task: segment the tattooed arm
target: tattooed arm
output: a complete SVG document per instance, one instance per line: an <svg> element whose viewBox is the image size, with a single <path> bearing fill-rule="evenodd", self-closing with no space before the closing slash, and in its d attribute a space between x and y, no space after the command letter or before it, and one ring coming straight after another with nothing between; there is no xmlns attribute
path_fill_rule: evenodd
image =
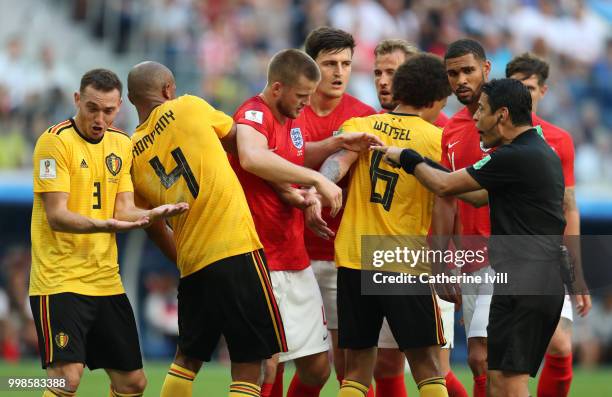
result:
<svg viewBox="0 0 612 397"><path fill-rule="evenodd" d="M359 153L354 151L343 149L329 156L322 165L319 171L322 174L330 180L335 183L339 182L347 173L354 162L358 159Z"/></svg>

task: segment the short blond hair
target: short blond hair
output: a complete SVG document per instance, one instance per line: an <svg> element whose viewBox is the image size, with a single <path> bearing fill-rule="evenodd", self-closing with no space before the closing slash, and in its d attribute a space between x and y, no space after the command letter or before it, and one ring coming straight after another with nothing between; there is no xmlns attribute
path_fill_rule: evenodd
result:
<svg viewBox="0 0 612 397"><path fill-rule="evenodd" d="M382 41L375 47L374 51L374 55L377 56L389 54L399 50L403 52L406 57L420 53L420 50L414 45L405 40L401 39L387 39Z"/></svg>
<svg viewBox="0 0 612 397"><path fill-rule="evenodd" d="M282 84L292 86L296 84L302 75L310 81L316 81L320 80L320 71L318 66L314 60L307 54L303 51L295 49L287 49L278 52L273 56L268 66L267 77L268 85L277 82L281 82Z"/></svg>

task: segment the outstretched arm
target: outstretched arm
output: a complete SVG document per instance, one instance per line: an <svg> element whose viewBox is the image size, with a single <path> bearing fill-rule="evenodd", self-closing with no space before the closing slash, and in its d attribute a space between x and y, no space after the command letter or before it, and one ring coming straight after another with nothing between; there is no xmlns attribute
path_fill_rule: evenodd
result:
<svg viewBox="0 0 612 397"><path fill-rule="evenodd" d="M316 167L333 154L343 149L348 151L359 152L366 151L372 146L379 146L384 144L376 135L365 133L343 133L338 135L330 137L320 141L312 142L306 142L305 155L305 166L311 168Z"/></svg>
<svg viewBox="0 0 612 397"><path fill-rule="evenodd" d="M69 197L69 193L61 192L46 192L41 194L40 192L48 222L52 230L59 232L83 234L89 233L110 232L124 231L148 226L150 222L149 218L145 216L137 218L132 221L124 221L113 219L100 220L84 216L69 210L67 205Z"/></svg>
<svg viewBox="0 0 612 397"><path fill-rule="evenodd" d="M314 186L332 209L333 214L338 212L342 204L342 193L341 189L317 172L313 170L293 164L269 150L267 138L252 127L244 124L238 124L237 131L237 139L239 159L241 167L248 172L252 173L269 182L282 185L289 184L295 184L307 186Z"/></svg>

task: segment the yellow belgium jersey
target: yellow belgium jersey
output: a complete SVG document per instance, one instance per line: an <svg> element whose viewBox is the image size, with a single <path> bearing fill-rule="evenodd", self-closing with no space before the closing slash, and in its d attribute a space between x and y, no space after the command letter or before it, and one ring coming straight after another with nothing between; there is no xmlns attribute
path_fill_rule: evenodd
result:
<svg viewBox="0 0 612 397"><path fill-rule="evenodd" d="M337 266L357 269L361 269L362 236L388 236L385 246L392 245L395 240L402 248L406 240L393 238L397 236L424 236L415 243L419 245L410 248L419 249L424 242L430 226L434 195L421 185L415 177L398 168L394 168L382 161L383 153L375 151L361 153L351 171L347 200L342 219L335 241L335 259ZM341 127L341 132L369 132L379 137L386 145L414 149L422 155L436 161L440 161L441 153L441 130L417 116L391 112L347 120ZM421 273L428 270L420 264L407 272Z"/></svg>
<svg viewBox="0 0 612 397"><path fill-rule="evenodd" d="M119 294L124 292L119 273L115 233L76 234L53 231L49 226L41 196L45 192L69 192L68 209L81 215L100 220L113 218L116 194L134 191L130 177L131 155L131 143L129 137L122 132L109 128L99 142L89 141L77 128L72 118L50 128L39 137L33 154L33 181L34 195L31 228L32 252L32 268L30 278L30 295L44 295L67 292L98 296Z"/></svg>
<svg viewBox="0 0 612 397"><path fill-rule="evenodd" d="M182 278L220 259L256 250L262 247L256 232L254 223L243 190L229 162L220 140L229 133L233 124L232 118L215 109L199 97L185 95L156 107L142 124L138 126L132 138L133 169L132 173L136 194L141 197L149 204L155 206L169 203L188 202L191 208L185 213L168 220L174 231L178 257L178 265Z"/></svg>

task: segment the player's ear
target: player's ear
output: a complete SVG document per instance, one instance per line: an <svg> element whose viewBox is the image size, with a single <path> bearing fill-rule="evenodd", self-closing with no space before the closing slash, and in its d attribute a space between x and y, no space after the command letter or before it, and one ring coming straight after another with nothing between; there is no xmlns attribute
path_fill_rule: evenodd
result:
<svg viewBox="0 0 612 397"><path fill-rule="evenodd" d="M79 91L75 91L74 94L74 102L77 107L79 106L80 102L80 93Z"/></svg>
<svg viewBox="0 0 612 397"><path fill-rule="evenodd" d="M545 95L548 89L548 85L544 84L539 87L541 94L542 98Z"/></svg>
<svg viewBox="0 0 612 397"><path fill-rule="evenodd" d="M165 83L162 89L162 95L166 100L170 100L171 98L171 84L169 83Z"/></svg>
<svg viewBox="0 0 612 397"><path fill-rule="evenodd" d="M273 83L272 82L271 89L272 93L276 96L280 96L281 90L282 92L283 85L281 82L277 81Z"/></svg>
<svg viewBox="0 0 612 397"><path fill-rule="evenodd" d="M486 78L488 79L491 69L491 63L489 60L485 60L483 64L483 71L485 75Z"/></svg>

